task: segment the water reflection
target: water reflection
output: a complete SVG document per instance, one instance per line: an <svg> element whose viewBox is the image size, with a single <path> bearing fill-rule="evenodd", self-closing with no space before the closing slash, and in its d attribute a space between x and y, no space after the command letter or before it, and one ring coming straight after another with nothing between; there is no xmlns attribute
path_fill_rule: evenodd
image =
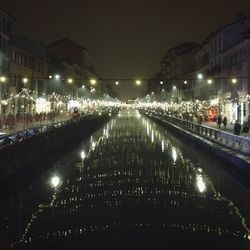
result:
<svg viewBox="0 0 250 250"><path fill-rule="evenodd" d="M201 168L196 167L192 162L184 157L181 152L152 122L141 116L135 111L127 110L121 113L104 127L101 134L97 134L91 137L89 151L81 151L82 169L78 167L81 162L76 162L74 171L69 179L63 182L53 196L52 202L46 206L40 206L29 222L22 239L18 244L18 248L29 246L36 249L54 246L54 247L75 246L81 242L89 246L106 249L108 244L120 249L124 246L130 247L132 239L136 240L133 246L146 248L151 247L150 242L154 241L154 247L163 242L167 243L174 239L180 238L195 244L193 240L203 239L209 242L213 240L229 244L236 241L240 249L244 249L249 231L239 210L232 202L219 194L203 172Z"/></svg>

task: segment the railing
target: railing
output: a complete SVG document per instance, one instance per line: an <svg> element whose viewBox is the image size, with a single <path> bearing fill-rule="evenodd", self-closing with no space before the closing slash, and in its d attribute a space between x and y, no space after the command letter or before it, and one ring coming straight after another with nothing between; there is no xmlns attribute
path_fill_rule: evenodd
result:
<svg viewBox="0 0 250 250"><path fill-rule="evenodd" d="M0 150L4 148L8 147L21 142L25 139L25 140L43 134L50 132L59 128L65 127L77 122L85 120L87 121L93 119L98 116L100 115L98 114L88 114L80 116L78 118L74 119L70 119L63 121L60 122L43 125L38 127L28 128L22 131L15 133L7 135L4 135L0 136ZM107 114L111 113L106 111L101 114L103 115L109 115Z"/></svg>
<svg viewBox="0 0 250 250"><path fill-rule="evenodd" d="M155 112L151 112L147 114L149 114L153 117L162 121L171 123L186 130L210 140L214 142L216 142L226 147L249 156L250 154L250 138L239 136L207 126L199 124L184 120L180 118L175 117L160 113Z"/></svg>

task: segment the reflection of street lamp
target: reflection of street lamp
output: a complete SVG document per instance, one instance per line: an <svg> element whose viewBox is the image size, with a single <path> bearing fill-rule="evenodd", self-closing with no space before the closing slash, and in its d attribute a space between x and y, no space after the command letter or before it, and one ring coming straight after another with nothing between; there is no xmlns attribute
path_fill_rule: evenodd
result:
<svg viewBox="0 0 250 250"><path fill-rule="evenodd" d="M55 188L57 188L59 185L61 181L59 177L58 176L54 176L52 177L50 182L52 187Z"/></svg>

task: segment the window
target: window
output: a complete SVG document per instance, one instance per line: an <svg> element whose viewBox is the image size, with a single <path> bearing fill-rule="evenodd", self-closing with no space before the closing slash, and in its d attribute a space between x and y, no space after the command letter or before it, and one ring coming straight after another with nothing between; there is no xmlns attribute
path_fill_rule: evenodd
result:
<svg viewBox="0 0 250 250"><path fill-rule="evenodd" d="M30 56L29 58L29 68L32 69L33 67L33 60Z"/></svg>
<svg viewBox="0 0 250 250"><path fill-rule="evenodd" d="M18 57L18 64L21 65L22 63L22 54L23 53L19 52Z"/></svg>
<svg viewBox="0 0 250 250"><path fill-rule="evenodd" d="M12 61L15 62L16 56L16 50L14 48L12 51Z"/></svg>
<svg viewBox="0 0 250 250"><path fill-rule="evenodd" d="M28 59L26 55L24 57L24 66L27 67L28 65Z"/></svg>

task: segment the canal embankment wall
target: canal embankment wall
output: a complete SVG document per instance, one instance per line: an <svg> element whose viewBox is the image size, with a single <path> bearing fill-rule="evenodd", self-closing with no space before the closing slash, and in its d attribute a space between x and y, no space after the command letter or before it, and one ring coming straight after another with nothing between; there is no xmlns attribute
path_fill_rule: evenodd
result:
<svg viewBox="0 0 250 250"><path fill-rule="evenodd" d="M144 112L141 112L156 123L160 125L178 137L186 142L188 147L193 146L198 150L202 150L212 155L210 157L216 157L228 164L229 167L235 169L229 169L230 172L232 170L237 172L246 179L250 178L250 158L247 154L247 152L240 152L240 150L236 150L208 138L203 137L198 134L192 132L173 123L174 122L167 121L164 117ZM199 127L203 127L200 124Z"/></svg>
<svg viewBox="0 0 250 250"><path fill-rule="evenodd" d="M23 139L19 142L8 145L0 150L0 184L1 186L9 182L11 176L15 176L24 169L27 168L31 171L35 170L38 165L39 161L50 158L54 155L67 150L75 146L105 123L111 118L109 114L104 114L102 115L90 115L74 120L69 120L56 126L51 126L47 130Z"/></svg>

